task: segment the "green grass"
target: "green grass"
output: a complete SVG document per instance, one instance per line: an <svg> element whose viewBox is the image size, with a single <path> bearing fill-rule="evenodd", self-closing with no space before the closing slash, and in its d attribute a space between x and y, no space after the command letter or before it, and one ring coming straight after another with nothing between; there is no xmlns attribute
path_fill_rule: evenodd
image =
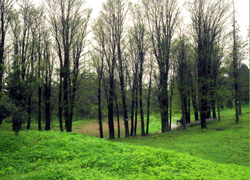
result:
<svg viewBox="0 0 250 180"><path fill-rule="evenodd" d="M249 112L248 105L242 108L243 113L240 117L240 123L238 124L235 123L235 114L234 109L224 109L221 113L221 121L212 121L207 124L208 129L201 129L199 124L192 127L187 127L187 129L183 130L180 128L166 133L162 133L150 136L143 137L139 136L134 137L124 138L113 140L129 144L143 146L149 146L169 150L173 150L177 152L187 153L187 154L216 162L227 164L236 164L245 166L249 166Z"/></svg>
<svg viewBox="0 0 250 180"><path fill-rule="evenodd" d="M81 119L77 118L80 120L74 121L73 119L72 125L73 129L85 124L92 122L96 122L96 120L92 119ZM9 118L7 123L6 120L3 120L2 124L0 126L0 131L12 131L12 120L10 119ZM60 127L58 117L54 116L52 116L51 129L56 131L60 131ZM31 120L30 129L33 130L37 130L38 128L38 124L35 118L32 118ZM21 129L22 131L26 131L27 124L25 123L26 124L22 124ZM42 130L46 129L45 128L45 122L43 121L41 121ZM65 131L65 122L63 119L63 127Z"/></svg>
<svg viewBox="0 0 250 180"><path fill-rule="evenodd" d="M19 136L16 136L11 132L4 131L0 133L0 179L4 180L45 179L138 179L170 179L168 180L177 179L181 180L184 179L205 179L209 180L214 179L223 180L234 179L239 179L243 180L249 178L249 168L240 165L230 164L221 164L185 154L163 149L144 146L134 146L116 142L112 142L102 139L82 135L75 133L64 133L52 131L50 132L24 131L20 132Z"/></svg>

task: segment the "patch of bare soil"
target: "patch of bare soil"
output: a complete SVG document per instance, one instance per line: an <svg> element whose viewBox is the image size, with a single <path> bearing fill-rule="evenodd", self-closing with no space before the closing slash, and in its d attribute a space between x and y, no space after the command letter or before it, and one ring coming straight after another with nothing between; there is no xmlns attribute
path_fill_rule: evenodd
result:
<svg viewBox="0 0 250 180"><path fill-rule="evenodd" d="M91 136L100 137L99 124L98 122L90 122L92 123L85 124L73 130L73 132L76 132L82 134ZM105 121L102 123L103 129L104 138L108 139L109 137L109 130L108 123L109 122ZM120 121L120 137L124 137L125 135L125 126L123 121ZM117 121L114 121L115 135L115 137L118 137L118 125ZM140 121L138 121L137 124L137 132L140 127ZM131 122L129 122L129 128L132 128L131 127ZM130 132L131 129L129 129Z"/></svg>

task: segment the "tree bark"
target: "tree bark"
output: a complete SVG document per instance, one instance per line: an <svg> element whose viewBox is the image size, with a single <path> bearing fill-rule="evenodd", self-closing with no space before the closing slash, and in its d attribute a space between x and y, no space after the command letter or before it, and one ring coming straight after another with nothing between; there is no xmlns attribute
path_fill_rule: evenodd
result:
<svg viewBox="0 0 250 180"><path fill-rule="evenodd" d="M134 132L134 136L136 136L137 130L137 120L138 106L138 88L136 87L135 103L135 123Z"/></svg>
<svg viewBox="0 0 250 180"><path fill-rule="evenodd" d="M149 132L149 120L150 110L150 106L151 92L151 86L152 82L151 84L152 78L152 65L151 63L150 77L148 91L147 107L147 121L146 130L146 134L150 133Z"/></svg>
<svg viewBox="0 0 250 180"><path fill-rule="evenodd" d="M142 92L142 82L143 66L143 55L144 54L140 53L140 64L139 79L139 101L140 107L141 123L141 135L145 135L145 131L144 118L143 107Z"/></svg>
<svg viewBox="0 0 250 180"><path fill-rule="evenodd" d="M28 115L27 126L27 130L30 130L31 116L31 95L28 99Z"/></svg>
<svg viewBox="0 0 250 180"><path fill-rule="evenodd" d="M117 123L118 127L118 138L120 138L120 122L119 113L119 109L117 101L117 95L115 92L114 99L115 97L116 109L117 121L118 125Z"/></svg>

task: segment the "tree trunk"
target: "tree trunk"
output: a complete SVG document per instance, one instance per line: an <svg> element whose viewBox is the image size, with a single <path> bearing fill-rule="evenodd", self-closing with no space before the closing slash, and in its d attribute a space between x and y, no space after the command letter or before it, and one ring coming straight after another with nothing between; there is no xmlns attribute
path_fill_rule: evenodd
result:
<svg viewBox="0 0 250 180"><path fill-rule="evenodd" d="M112 74L110 77L109 97L108 103L108 117L109 133L109 139L114 139L115 137L114 127L113 114L113 105L114 89L114 77Z"/></svg>
<svg viewBox="0 0 250 180"><path fill-rule="evenodd" d="M213 118L216 119L216 111L215 102L216 101L212 100L212 108Z"/></svg>
<svg viewBox="0 0 250 180"><path fill-rule="evenodd" d="M218 119L220 122L220 106L218 101L217 103L218 115Z"/></svg>
<svg viewBox="0 0 250 180"><path fill-rule="evenodd" d="M40 85L38 85L38 130L41 131L41 113L42 115L41 108L41 103L42 91Z"/></svg>
<svg viewBox="0 0 250 180"><path fill-rule="evenodd" d="M152 74L152 63L151 66L150 76L149 85L148 92L147 107L147 121L146 130L146 134L150 133L149 132L149 122L150 108L150 104L151 92L151 88Z"/></svg>
<svg viewBox="0 0 250 180"><path fill-rule="evenodd" d="M116 108L117 114L116 112L117 117L118 129L118 138L120 138L120 123L119 119L120 121L119 116L119 110L117 100L117 96L115 93L115 97L113 98L115 98Z"/></svg>
<svg viewBox="0 0 250 180"><path fill-rule="evenodd" d="M126 97L126 93L124 87L124 79L123 68L121 56L120 42L118 42L117 47L118 52L119 68L120 83L122 96L123 108L124 121L125 127L125 137L128 137L129 135L128 117L127 110Z"/></svg>
<svg viewBox="0 0 250 180"><path fill-rule="evenodd" d="M100 138L103 138L103 132L102 121L102 117L101 102L101 77L99 77L98 90L98 116L99 126L100 134Z"/></svg>
<svg viewBox="0 0 250 180"><path fill-rule="evenodd" d="M140 107L141 123L141 135L145 135L145 131L144 118L143 107L142 92L142 82L143 66L143 55L141 52L140 57L140 65L139 80L139 99Z"/></svg>
<svg viewBox="0 0 250 180"><path fill-rule="evenodd" d="M68 42L69 38L68 32L66 32L66 41L67 41L65 46L64 53L64 65L63 74L64 79L63 84L63 100L64 110L65 126L66 132L71 132L72 130L72 121L70 119L69 114L70 116L69 111L70 106L69 99L69 92L70 86L69 82L70 74L70 65L69 46Z"/></svg>
<svg viewBox="0 0 250 180"><path fill-rule="evenodd" d="M191 87L191 91L192 103L194 111L195 121L198 121L199 118L198 115L199 117L198 112L198 108L197 103L195 90L194 89L193 80L192 78L190 83ZM191 78L191 75L190 76Z"/></svg>
<svg viewBox="0 0 250 180"><path fill-rule="evenodd" d="M137 128L137 120L138 106L138 89L136 86L136 91L135 104L136 105L135 110L135 123L134 132L134 136L136 136Z"/></svg>
<svg viewBox="0 0 250 180"><path fill-rule="evenodd" d="M63 124L62 113L63 109L62 104L62 73L60 69L60 77L59 92L59 98L58 109L59 113L58 111L59 117L60 131L63 132Z"/></svg>
<svg viewBox="0 0 250 180"><path fill-rule="evenodd" d="M166 132L169 131L168 126L168 90L167 86L168 87L167 83L168 79L168 73L164 72L162 72L160 76L161 76L160 79L160 103L161 115L162 131L162 132Z"/></svg>
<svg viewBox="0 0 250 180"><path fill-rule="evenodd" d="M31 116L31 95L28 99L28 117L27 126L27 130L30 130Z"/></svg>
<svg viewBox="0 0 250 180"><path fill-rule="evenodd" d="M131 129L130 136L133 136L134 130L134 113L135 99L135 83L133 83L132 95L131 110Z"/></svg>
<svg viewBox="0 0 250 180"><path fill-rule="evenodd" d="M6 5L4 1L2 2L1 3L1 33L0 50L0 93L2 90L3 83L4 67L4 56L5 40L5 15L6 17L5 12L5 7Z"/></svg>
<svg viewBox="0 0 250 180"><path fill-rule="evenodd" d="M239 100L239 115L243 114L242 113L241 106L241 100Z"/></svg>
<svg viewBox="0 0 250 180"><path fill-rule="evenodd" d="M238 94L239 96L238 83L238 63L237 50L236 35L235 19L234 0L233 3L233 9L234 13L233 28L234 28L233 33L233 61L234 77L234 82L235 98L235 103L236 119L236 123L239 123L239 99Z"/></svg>
<svg viewBox="0 0 250 180"><path fill-rule="evenodd" d="M207 111L207 102L206 97L205 99L203 95L201 98L200 104L201 106L201 113L200 111L201 119L201 128L204 129L202 128L207 128L206 125ZM202 92L201 93L202 95Z"/></svg>
<svg viewBox="0 0 250 180"><path fill-rule="evenodd" d="M190 114L190 92L188 89L187 98L187 104L186 117L186 122L187 124L191 123Z"/></svg>

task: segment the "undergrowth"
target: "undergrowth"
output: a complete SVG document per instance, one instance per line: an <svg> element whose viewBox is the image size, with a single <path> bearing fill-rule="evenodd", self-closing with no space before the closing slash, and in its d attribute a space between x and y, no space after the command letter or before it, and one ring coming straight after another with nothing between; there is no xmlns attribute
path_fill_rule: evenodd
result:
<svg viewBox="0 0 250 180"><path fill-rule="evenodd" d="M75 133L48 132L26 131L20 132L20 136L16 136L5 131L0 133L0 148L1 152L0 163L0 179L6 180L15 179L21 180L28 179L122 179L201 179L227 179L249 179L249 168L243 166L232 164L222 164L206 160L177 152L149 147L128 145L123 143L113 142L98 138L85 136Z"/></svg>

